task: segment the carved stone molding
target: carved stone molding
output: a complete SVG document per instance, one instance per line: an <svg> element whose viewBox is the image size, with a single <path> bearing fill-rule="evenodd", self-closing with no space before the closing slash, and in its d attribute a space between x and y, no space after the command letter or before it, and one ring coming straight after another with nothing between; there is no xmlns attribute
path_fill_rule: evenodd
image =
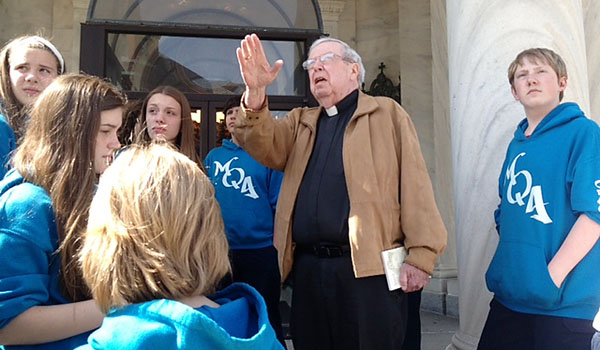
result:
<svg viewBox="0 0 600 350"><path fill-rule="evenodd" d="M318 1L321 9L321 13L323 21L338 21L341 13L346 5L346 1Z"/></svg>
<svg viewBox="0 0 600 350"><path fill-rule="evenodd" d="M85 9L87 13L87 11L90 1L91 0L72 0L74 10L75 9Z"/></svg>

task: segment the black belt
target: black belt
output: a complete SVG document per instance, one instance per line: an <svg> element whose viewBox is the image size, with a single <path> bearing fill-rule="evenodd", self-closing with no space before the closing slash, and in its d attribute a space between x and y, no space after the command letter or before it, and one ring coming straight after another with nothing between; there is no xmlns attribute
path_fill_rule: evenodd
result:
<svg viewBox="0 0 600 350"><path fill-rule="evenodd" d="M315 255L319 258L332 258L341 257L347 255L350 251L350 245L318 244L312 245L297 245L295 249L296 252Z"/></svg>

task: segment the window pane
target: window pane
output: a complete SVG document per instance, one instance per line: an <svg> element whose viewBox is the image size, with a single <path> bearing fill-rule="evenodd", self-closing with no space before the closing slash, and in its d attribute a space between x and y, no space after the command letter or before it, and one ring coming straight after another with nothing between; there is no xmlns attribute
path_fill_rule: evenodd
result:
<svg viewBox="0 0 600 350"><path fill-rule="evenodd" d="M122 34L109 34L106 57L106 76L125 90L146 92L159 85L172 85L187 93L226 94L241 94L244 90L244 84L240 74L235 50L239 45L240 39L202 38L172 36ZM271 95L296 96L304 94L307 77L301 66L301 62L305 50L304 43L289 41L272 41L264 40L263 45L267 56L271 63L278 59L283 59L285 63L275 82L268 87L267 93Z"/></svg>
<svg viewBox="0 0 600 350"><path fill-rule="evenodd" d="M271 114L274 119L282 119L291 111L287 110L272 110L270 109ZM215 118L216 123L220 123L225 120L225 116L222 110L220 110L216 112L216 120Z"/></svg>
<svg viewBox="0 0 600 350"><path fill-rule="evenodd" d="M91 2L92 10L88 19L89 22L109 20L125 23L130 22L141 23L158 22L163 23L237 26L252 27L285 28L320 30L315 6L316 2L311 0L170 0L97 0Z"/></svg>
<svg viewBox="0 0 600 350"><path fill-rule="evenodd" d="M201 124L202 120L202 110L200 109L194 109L196 110L192 110L191 115L192 120L198 124Z"/></svg>

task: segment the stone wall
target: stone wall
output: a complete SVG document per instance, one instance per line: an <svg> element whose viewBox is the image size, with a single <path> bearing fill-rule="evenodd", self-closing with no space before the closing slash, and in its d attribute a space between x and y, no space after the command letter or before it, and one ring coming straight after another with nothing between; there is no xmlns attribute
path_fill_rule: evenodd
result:
<svg viewBox="0 0 600 350"><path fill-rule="evenodd" d="M2 0L0 4L0 13L2 20L0 24L0 41L1 45L14 38L26 34L41 34L49 38L64 56L68 72L79 72L80 23L85 22L89 0Z"/></svg>
<svg viewBox="0 0 600 350"><path fill-rule="evenodd" d="M53 16L53 0L4 0L0 2L0 14L2 19L0 23L0 42L4 43L18 36L26 34L35 34L39 33L48 36L52 36Z"/></svg>
<svg viewBox="0 0 600 350"><path fill-rule="evenodd" d="M584 24L586 45L588 77L589 85L590 107L589 111L585 111L591 116L590 117L598 122L600 121L600 42L598 39L598 33L600 33L600 1L594 0L584 0L583 8L584 16Z"/></svg>

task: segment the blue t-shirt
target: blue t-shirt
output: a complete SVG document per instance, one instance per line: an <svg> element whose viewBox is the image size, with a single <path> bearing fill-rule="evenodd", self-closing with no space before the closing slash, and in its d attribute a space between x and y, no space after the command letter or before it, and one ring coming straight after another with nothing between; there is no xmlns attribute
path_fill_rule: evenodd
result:
<svg viewBox="0 0 600 350"><path fill-rule="evenodd" d="M4 115L0 114L0 180L3 178L10 168L9 167L9 161L12 153L16 148L16 138L14 133L12 129L9 125Z"/></svg>
<svg viewBox="0 0 600 350"><path fill-rule="evenodd" d="M509 146L499 179L499 192L501 201L495 215L499 236L499 243L486 275L487 286L501 304L517 312L592 320L600 305L600 275L597 270L600 265L600 242L598 242L576 267L568 275L559 289L549 275L547 266L563 243L581 213L600 224L600 129L595 122L587 118L575 103L562 103L545 117L530 136L526 138L527 119L520 123Z"/></svg>

